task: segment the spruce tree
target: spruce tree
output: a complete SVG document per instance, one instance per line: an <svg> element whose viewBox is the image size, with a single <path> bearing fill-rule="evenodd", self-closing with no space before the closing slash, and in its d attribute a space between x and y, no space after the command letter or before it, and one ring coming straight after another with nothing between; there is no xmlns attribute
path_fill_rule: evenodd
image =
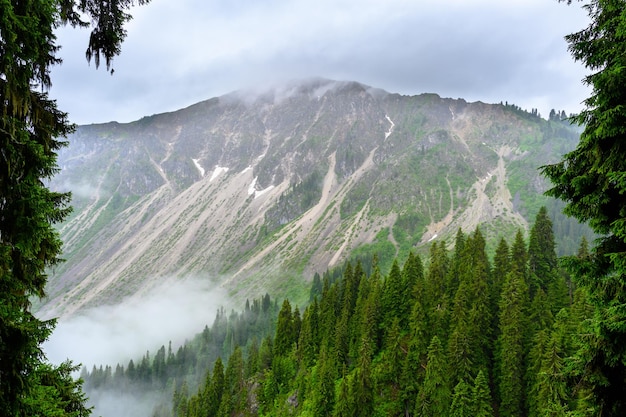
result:
<svg viewBox="0 0 626 417"><path fill-rule="evenodd" d="M557 260L554 237L551 220L548 216L546 207L542 206L536 215L535 222L530 232L528 253L529 263L529 271L532 276L530 290L532 298L538 288L542 288L546 293L553 282L558 278L557 271Z"/></svg>
<svg viewBox="0 0 626 417"><path fill-rule="evenodd" d="M471 387L465 381L461 380L455 387L450 408L449 417L474 417L474 412L472 403L473 399L472 398Z"/></svg>
<svg viewBox="0 0 626 417"><path fill-rule="evenodd" d="M430 261L424 285L424 297L423 304L432 330L440 339L445 341L448 337L449 317L449 310L451 302L447 295L446 279L449 266L449 262L447 250L444 241L438 243L434 242L431 246L430 251Z"/></svg>
<svg viewBox="0 0 626 417"><path fill-rule="evenodd" d="M27 1L5 0L0 9L0 194L0 415L14 416L31 415L26 405L34 394L45 395L37 400L52 407L60 406L60 413L71 413L60 405L65 401L69 404L81 396L79 385L53 395L53 389L42 389L42 375L48 375L51 380L64 380L65 368L47 366L40 346L50 335L55 323L38 319L31 313L31 298L44 296L47 269L60 261L61 242L54 226L69 214L69 193L52 192L45 184L57 171L56 154L65 143L59 139L74 130L66 115L58 109L55 101L49 99L47 91L52 85L50 73L52 67L60 63L54 30L65 23L93 28L86 55L88 59L94 58L97 67L102 56L109 68L113 57L118 54L125 35L124 24L130 17L125 11L135 2L128 0L110 3L99 0ZM77 412L87 415L89 410L77 408ZM142 5L147 0L137 0Z"/></svg>
<svg viewBox="0 0 626 417"><path fill-rule="evenodd" d="M525 367L525 350L526 318L528 303L528 289L521 275L517 270L508 274L502 292L500 304L500 334L498 340L497 369L500 404L499 410L502 417L512 417L524 415L524 401L525 385L524 381Z"/></svg>
<svg viewBox="0 0 626 417"><path fill-rule="evenodd" d="M353 417L356 412L356 404L354 403L353 394L350 390L351 385L351 381L348 375L345 375L345 367L344 370L344 376L341 380L339 386L339 392L335 403L333 412L332 417Z"/></svg>
<svg viewBox="0 0 626 417"><path fill-rule="evenodd" d="M295 341L295 336L294 325L292 317L292 310L289 302L286 298L283 302L281 309L279 313L277 322L276 333L274 340L274 355L286 355L291 349Z"/></svg>
<svg viewBox="0 0 626 417"><path fill-rule="evenodd" d="M487 378L483 370L480 370L475 378L472 390L472 417L491 417L495 414L493 412L492 399Z"/></svg>
<svg viewBox="0 0 626 417"><path fill-rule="evenodd" d="M546 415L552 417L565 417L568 413L568 403L570 396L565 373L565 358L568 354L569 341L568 340L571 334L569 327L570 323L566 308L559 312L549 339L542 356L541 367L536 380L536 389L534 390L537 396L537 405L538 415L542 416Z"/></svg>
<svg viewBox="0 0 626 417"><path fill-rule="evenodd" d="M584 6L590 17L589 26L566 37L574 59L582 62L591 72L583 81L593 89L590 97L585 100L585 109L573 119L584 128L576 149L566 154L560 162L543 167L543 173L554 183L548 194L566 201L565 213L589 224L594 231L601 236L589 260L569 259L570 270L577 284L588 288L591 301L595 308L593 332L585 341L578 355L582 382L590 387L597 407L597 415L608 416L626 415L626 345L623 341L626 337L626 290L626 187L626 145L624 139L626 135L626 72L623 67L626 54L626 40L624 4L623 0L589 0Z"/></svg>
<svg viewBox="0 0 626 417"><path fill-rule="evenodd" d="M445 417L448 415L451 398L451 391L447 377L448 373L448 368L446 364L444 352L440 341L438 337L434 336L429 346L428 353L428 358L425 373L425 378L417 399L415 407L414 415L418 417Z"/></svg>
<svg viewBox="0 0 626 417"><path fill-rule="evenodd" d="M407 309L409 306L407 297L408 293L405 291L404 284L400 268L396 258L392 265L391 270L384 282L382 290L381 301L382 318L381 323L383 330L388 329L395 318L401 321L405 321L409 313Z"/></svg>

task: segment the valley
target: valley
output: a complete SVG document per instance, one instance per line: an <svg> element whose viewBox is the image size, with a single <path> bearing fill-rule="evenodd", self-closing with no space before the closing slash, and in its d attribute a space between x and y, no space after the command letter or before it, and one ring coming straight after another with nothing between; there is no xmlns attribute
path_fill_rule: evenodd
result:
<svg viewBox="0 0 626 417"><path fill-rule="evenodd" d="M536 168L556 160L576 143L577 133L565 124L545 120L510 105L475 103L442 98L436 95L400 96L354 82L315 79L296 82L279 92L271 90L250 97L245 91L214 98L179 111L146 117L134 123L80 126L59 155L60 172L50 185L62 191L74 189L74 214L60 229L65 245L64 262L49 275L48 296L38 308L43 317L68 317L84 309L133 297L163 282L198 278L223 288L236 302L269 293L303 303L311 277L341 264L355 256L406 257L409 251L425 252L433 240L451 240L459 228L467 232L484 225L487 239L496 239L495 230L528 230L528 219L548 200L540 195L546 186Z"/></svg>

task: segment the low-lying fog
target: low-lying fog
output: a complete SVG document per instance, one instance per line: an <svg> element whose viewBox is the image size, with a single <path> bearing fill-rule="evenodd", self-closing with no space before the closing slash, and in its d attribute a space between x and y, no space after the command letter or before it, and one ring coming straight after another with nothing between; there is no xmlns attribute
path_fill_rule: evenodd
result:
<svg viewBox="0 0 626 417"><path fill-rule="evenodd" d="M104 306L87 310L69 318L59 321L52 335L43 347L48 359L53 363L60 363L69 358L76 364L83 364L90 372L93 366L109 365L114 369L118 363L126 367L131 358L137 363L148 350L152 356L161 345L167 346L170 340L174 350L203 329L205 325L211 325L220 306L227 307L226 292L198 279L182 280L171 280L139 297L125 299L120 304ZM89 393L88 406L94 406L93 415L105 417L151 417L156 404L169 403L171 398L162 398L155 393L147 392L141 395L97 390Z"/></svg>
<svg viewBox="0 0 626 417"><path fill-rule="evenodd" d="M203 329L205 325L210 325L215 317L217 309L221 306L226 307L226 295L224 291L198 279L187 279L168 282L142 296L125 299L120 304L103 306L87 310L69 318L59 321L51 337L44 345L44 350L51 363L59 363L69 358L76 364L83 364L89 371L93 365L111 365L114 370L117 363L126 366L130 359L139 360L148 350L152 354L162 345L167 346L170 340L174 349Z"/></svg>

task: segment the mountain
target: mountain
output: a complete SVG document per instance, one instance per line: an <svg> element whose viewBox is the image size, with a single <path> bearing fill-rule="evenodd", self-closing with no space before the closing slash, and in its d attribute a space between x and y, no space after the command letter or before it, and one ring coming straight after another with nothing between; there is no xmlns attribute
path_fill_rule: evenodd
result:
<svg viewBox="0 0 626 417"><path fill-rule="evenodd" d="M259 297L265 292L302 301L314 272L322 272L354 256L406 257L410 250L424 250L435 238L451 241L459 227L468 232L480 225L489 240L528 226L528 221L547 200L541 194L547 186L537 167L556 161L577 143L579 133L561 121L547 121L514 105L474 103L427 94L406 97L353 82L313 79L257 91L237 92L211 99L174 112L150 116L128 124L113 123L79 126L59 155L60 173L50 182L53 189L73 191L74 213L60 228L67 261L50 273L47 298L38 308L44 316L70 315L83 308L103 304L140 293L166 280L199 277L225 287L234 298Z"/></svg>

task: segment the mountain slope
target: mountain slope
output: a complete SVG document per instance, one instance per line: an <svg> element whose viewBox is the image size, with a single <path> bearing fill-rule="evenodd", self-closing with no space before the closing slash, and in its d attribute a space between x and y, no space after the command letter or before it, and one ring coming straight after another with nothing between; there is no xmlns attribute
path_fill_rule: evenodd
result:
<svg viewBox="0 0 626 417"><path fill-rule="evenodd" d="M389 253L402 256L434 239L450 238L459 227L469 231L482 224L486 232L527 228L527 220L545 200L539 195L546 187L536 168L554 160L575 145L578 134L562 124L543 120L513 106L476 103L441 98L437 95L401 96L352 82L338 82L318 79L297 83L259 93L239 92L212 99L175 112L146 117L134 123L80 126L59 156L60 174L51 182L54 188L73 191L75 213L61 228L67 262L52 272L48 289L49 298L39 307L45 315L68 315L83 307L106 303L147 290L165 280L193 276L207 279L224 286L237 298L256 297L265 292L300 297L303 293L302 281L357 254Z"/></svg>

